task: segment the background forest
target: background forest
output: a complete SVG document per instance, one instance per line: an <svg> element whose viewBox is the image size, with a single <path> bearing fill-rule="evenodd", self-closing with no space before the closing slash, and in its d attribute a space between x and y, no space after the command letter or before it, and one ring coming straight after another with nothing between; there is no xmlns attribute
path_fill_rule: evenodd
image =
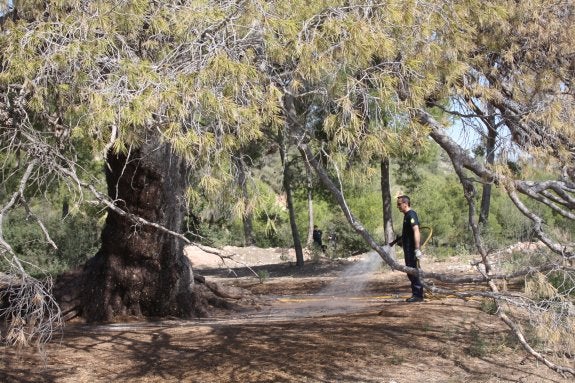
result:
<svg viewBox="0 0 575 383"><path fill-rule="evenodd" d="M97 252L106 211L97 207L94 201L84 201L79 206L69 189L56 185L33 199L32 208L45 224L57 246L56 252L46 241L41 231L24 208L15 209L8 214L4 235L22 257L34 275L50 274L55 275L82 264ZM475 251L467 221L467 206L450 164L435 143L430 142L424 153L393 164L392 181L394 195L400 192L410 195L423 225L433 228L433 236L426 248L426 255L438 258L466 254ZM282 170L279 154L273 150L258 158L253 167L249 191L254 196L252 245L260 247L294 247L280 178ZM237 209L239 191L232 184L216 195L210 196L200 206L191 206L186 220L187 236L207 246L222 247L226 245L245 246L246 242L241 210ZM347 223L339 207L321 185L316 182L310 186L313 197L313 223L322 229L324 243L328 244L327 255L331 257L344 257L370 250L368 245ZM499 189L495 188L491 198L491 209L484 233L487 244L493 251L517 242L537 241L531 229L530 221L511 206ZM372 177L347 178L343 186L349 205L369 230L384 242L381 188L379 174L372 171ZM308 186L304 169L298 168L298 174L294 178L294 196L297 221L301 238L307 238L309 228ZM555 234L569 242L575 230L575 223L544 208L538 212ZM524 176L545 178L544 168L527 159L509 162L510 167ZM86 169L90 169L93 182L103 184L103 162L87 158ZM399 234L402 216L393 210L394 231ZM2 182L2 201L8 197L9 182ZM328 240L331 233L337 236L337 246ZM481 155L481 145L469 148Z"/></svg>
<svg viewBox="0 0 575 383"><path fill-rule="evenodd" d="M311 227L322 228L330 257L344 257L372 249L394 270L442 282L442 286L426 285L428 291L489 299L497 316L510 328L527 352L550 368L575 375L573 367L554 364L542 352L546 349L574 349L575 230L575 56L573 52L575 4L567 0L522 2L506 0L353 1L187 0L164 2L152 0L0 1L0 267L10 276L4 296L9 341L50 339L51 331L28 332L25 323L48 327L65 317L80 316L89 322L112 321L129 316L190 318L201 312L210 288L196 275L183 251L185 245L293 247L298 267L304 267L303 249L311 244ZM422 271L399 263L382 244L391 242L402 220L392 203L398 192L409 194L423 225L433 228L433 240L425 253L438 258L469 253L474 257L474 272L463 276ZM513 268L500 267L495 250L519 241L539 241L545 246L533 256L519 253ZM545 331L553 329L553 337L537 351L525 339L521 323ZM505 289L508 279L539 287L516 294ZM54 275L61 277L52 292L50 282ZM77 274L65 272L82 265Z"/></svg>

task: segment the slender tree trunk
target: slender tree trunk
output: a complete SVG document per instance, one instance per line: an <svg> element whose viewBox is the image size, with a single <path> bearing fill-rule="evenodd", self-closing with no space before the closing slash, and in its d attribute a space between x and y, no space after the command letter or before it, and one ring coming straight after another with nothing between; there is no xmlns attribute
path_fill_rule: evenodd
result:
<svg viewBox="0 0 575 383"><path fill-rule="evenodd" d="M68 197L65 197L62 203L62 218L64 218L68 216L69 212L69 202Z"/></svg>
<svg viewBox="0 0 575 383"><path fill-rule="evenodd" d="M290 224L296 257L296 265L303 268L304 264L303 250L297 226L295 211L291 189L291 174L288 161L287 160L287 155L283 141L280 147L280 152L283 168L283 186L286 193L287 206L289 214Z"/></svg>
<svg viewBox="0 0 575 383"><path fill-rule="evenodd" d="M383 207L383 225L384 229L385 243L390 243L395 239L395 235L393 230L392 215L392 203L390 187L390 169L389 158L387 157L381 160L381 188Z"/></svg>
<svg viewBox="0 0 575 383"><path fill-rule="evenodd" d="M244 230L244 236L245 246L251 246L255 244L255 241L253 233L253 215L250 213L252 212L248 212L242 217L242 221Z"/></svg>
<svg viewBox="0 0 575 383"><path fill-rule="evenodd" d="M303 251L296 221L295 212L291 190L291 175L289 163L287 157L287 142L285 134L281 133L278 138L281 160L283 167L283 185L286 193L287 205L290 219L290 223L296 256L296 265L302 268L304 264ZM292 133L296 132L302 128L301 124L299 120L294 98L291 94L286 94L283 99L287 120L287 126L290 132Z"/></svg>
<svg viewBox="0 0 575 383"><path fill-rule="evenodd" d="M162 317L166 316L189 317L193 314L194 302L192 293L193 275L189 260L183 255L183 240L153 227L136 225L133 221L109 210L102 236L101 250L85 266L85 291L82 298L83 316L89 321L107 321L128 316L143 317ZM109 167L106 173L109 194L123 210L179 233L187 209L183 197L187 182L186 168L183 161L174 155L170 147L153 140L128 156L109 153L107 158Z"/></svg>
<svg viewBox="0 0 575 383"><path fill-rule="evenodd" d="M253 215L251 210L248 205L249 205L249 195L247 187L246 179L245 164L241 157L235 161L238 169L238 182L242 192L243 203L246 209L242 216L242 220L244 233L244 242L245 246L252 246L255 242L253 231Z"/></svg>
<svg viewBox="0 0 575 383"><path fill-rule="evenodd" d="M488 133L486 144L486 160L489 165L493 165L495 160L495 149L497 136L496 123L494 117L489 117L487 125ZM492 185L489 183L483 185L482 192L482 196L480 208L479 223L482 225L486 225L488 221L489 214L490 208L490 202ZM494 115L491 112L490 115Z"/></svg>
<svg viewBox="0 0 575 383"><path fill-rule="evenodd" d="M308 233L306 243L307 247L311 247L313 242L314 213L313 198L313 186L311 170L307 162L305 162L307 186L307 195L308 217Z"/></svg>
<svg viewBox="0 0 575 383"><path fill-rule="evenodd" d="M295 212L291 190L291 184L289 172L289 168L285 168L287 169L287 174L284 174L284 186L286 193L287 205L290 219L290 223L296 256L296 266L303 267L304 263L303 250L296 222Z"/></svg>

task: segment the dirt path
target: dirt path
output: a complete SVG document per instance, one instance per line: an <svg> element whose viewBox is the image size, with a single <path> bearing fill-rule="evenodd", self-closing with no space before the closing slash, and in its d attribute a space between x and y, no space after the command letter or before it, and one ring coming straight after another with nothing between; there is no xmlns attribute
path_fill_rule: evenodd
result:
<svg viewBox="0 0 575 383"><path fill-rule="evenodd" d="M43 353L17 353L3 348L0 358L0 382L397 382L570 382L527 357L509 336L506 327L494 317L482 312L478 301L467 301L446 297L435 297L424 302L408 304L403 301L409 289L406 276L379 268L369 276L362 267L350 273L354 264L333 262L308 263L302 271L286 263L265 264L252 261L252 269L257 272L265 270L268 276L262 284L245 268L230 270L216 267L212 264L196 265L196 270L211 280L248 289L254 294L233 312L216 312L213 318L189 321L176 320L148 323L134 323L100 326L68 325L62 337L49 344Z"/></svg>

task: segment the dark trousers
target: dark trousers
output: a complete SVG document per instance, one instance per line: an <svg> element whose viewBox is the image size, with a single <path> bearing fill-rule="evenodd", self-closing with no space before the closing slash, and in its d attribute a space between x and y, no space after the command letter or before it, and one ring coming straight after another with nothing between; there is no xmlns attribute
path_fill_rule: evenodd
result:
<svg viewBox="0 0 575 383"><path fill-rule="evenodd" d="M412 296L414 296L423 298L424 293L423 286L419 277L420 276L408 274L408 277L411 283ZM410 267L417 268L417 260L414 253L410 254L406 252L404 256L406 266Z"/></svg>

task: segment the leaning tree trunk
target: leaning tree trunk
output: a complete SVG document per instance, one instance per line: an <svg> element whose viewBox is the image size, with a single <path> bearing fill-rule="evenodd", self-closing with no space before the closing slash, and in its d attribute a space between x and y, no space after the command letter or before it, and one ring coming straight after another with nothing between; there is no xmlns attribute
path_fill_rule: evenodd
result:
<svg viewBox="0 0 575 383"><path fill-rule="evenodd" d="M127 217L109 210L102 236L102 246L94 258L87 262L85 269L85 288L82 300L83 316L87 321L107 321L127 316L146 317L162 317L166 316L189 317L193 314L193 275L189 260L183 255L183 240L149 225L139 225ZM174 155L169 145L150 142L128 156L108 154L108 166L106 174L109 195L122 210L179 233L185 213L185 201L183 197L187 182L186 168L183 161Z"/></svg>

